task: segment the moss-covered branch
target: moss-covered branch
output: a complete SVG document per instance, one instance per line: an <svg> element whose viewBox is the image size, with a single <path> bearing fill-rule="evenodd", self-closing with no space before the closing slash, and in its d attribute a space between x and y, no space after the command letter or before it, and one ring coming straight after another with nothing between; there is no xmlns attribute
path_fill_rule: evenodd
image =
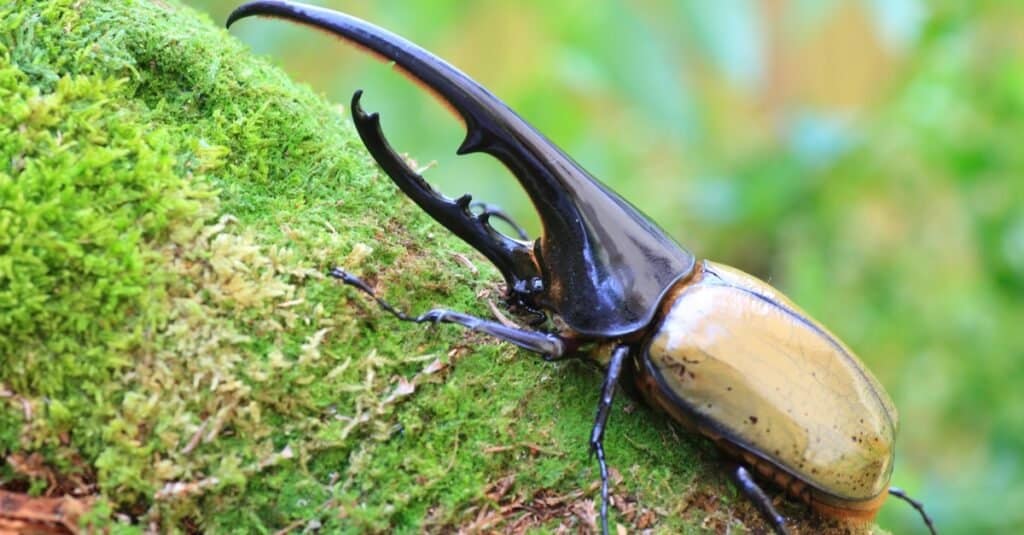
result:
<svg viewBox="0 0 1024 535"><path fill-rule="evenodd" d="M98 496L91 522L211 531L263 531L321 525L330 530L497 529L592 524L597 475L586 446L599 376L579 364L551 365L463 331L401 325L322 275L337 263L367 276L394 301L417 311L438 303L483 314L499 293L495 272L411 205L375 170L340 111L258 58L214 24L174 2L44 1L8 3L0 8L0 420L0 489ZM717 471L715 451L701 440L678 434L664 419L624 400L617 406L606 442L617 472L615 523L677 531L764 525ZM474 274L455 255L467 255L481 270Z"/></svg>

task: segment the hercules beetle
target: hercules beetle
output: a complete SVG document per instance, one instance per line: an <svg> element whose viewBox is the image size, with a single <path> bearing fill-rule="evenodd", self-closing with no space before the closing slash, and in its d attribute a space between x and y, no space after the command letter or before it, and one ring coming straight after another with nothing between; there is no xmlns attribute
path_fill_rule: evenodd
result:
<svg viewBox="0 0 1024 535"><path fill-rule="evenodd" d="M933 534L935 528L920 504L888 484L892 472L897 415L891 399L874 377L843 343L771 286L732 267L697 259L626 201L607 188L482 86L443 60L400 37L349 15L286 1L256 1L242 5L230 15L227 24L255 15L283 18L329 32L390 61L449 105L463 120L468 132L457 153L486 152L501 161L518 179L540 216L544 234L533 242L509 237L491 227L490 218L506 216L491 207L474 213L469 194L453 200L438 193L391 148L380 127L379 115L364 113L357 90L350 103L354 122L365 147L400 189L430 215L493 262L505 279L509 304L535 312L545 311L558 319L557 333L521 329L442 308L411 317L379 298L358 278L336 267L331 274L373 297L385 309L406 321L457 324L512 343L551 360L572 356L589 357L606 372L589 443L601 469L601 529L607 534L608 473L602 439L617 384L636 389L647 402L679 422L707 436L737 462L730 475L778 533L787 533L786 523L753 477L754 471L827 516L869 521L890 494L914 505Z"/></svg>

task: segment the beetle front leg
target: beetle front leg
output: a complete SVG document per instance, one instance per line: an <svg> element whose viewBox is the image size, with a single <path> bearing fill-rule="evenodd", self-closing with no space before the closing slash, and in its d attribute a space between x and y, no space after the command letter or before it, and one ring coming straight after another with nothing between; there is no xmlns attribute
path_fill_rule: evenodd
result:
<svg viewBox="0 0 1024 535"><path fill-rule="evenodd" d="M510 327L497 322L446 309L433 309L417 316L410 315L397 309L385 300L377 296L365 281L339 268L333 268L330 275L370 296L384 309L401 320L416 323L450 323L460 325L468 329L483 333L513 344L529 351L540 354L545 360L556 360L564 357L572 346L567 340L553 334Z"/></svg>
<svg viewBox="0 0 1024 535"><path fill-rule="evenodd" d="M609 534L608 523L609 477L603 446L603 437L613 400L615 389L622 371L624 363L630 352L629 346L621 345L614 349L608 366L603 385L590 441L591 450L598 460L601 478L601 506L600 513L602 529L602 534Z"/></svg>
<svg viewBox="0 0 1024 535"><path fill-rule="evenodd" d="M751 473L743 465L736 465L735 469L731 471L731 475L735 483L739 489L755 506L772 526L776 533L780 535L788 535L789 531L786 525L786 520L775 508L771 500L755 481Z"/></svg>

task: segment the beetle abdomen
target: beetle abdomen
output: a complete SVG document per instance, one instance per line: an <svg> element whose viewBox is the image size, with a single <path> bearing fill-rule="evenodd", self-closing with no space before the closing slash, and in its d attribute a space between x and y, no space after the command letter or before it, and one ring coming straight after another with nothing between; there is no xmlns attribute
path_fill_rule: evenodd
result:
<svg viewBox="0 0 1024 535"><path fill-rule="evenodd" d="M888 395L851 351L779 292L758 279L727 266L705 261L699 272L675 290L663 320L644 353L644 365L660 395L654 401L679 417L681 411L706 433L732 444L806 483L839 506L873 502L885 492L892 468L896 414Z"/></svg>

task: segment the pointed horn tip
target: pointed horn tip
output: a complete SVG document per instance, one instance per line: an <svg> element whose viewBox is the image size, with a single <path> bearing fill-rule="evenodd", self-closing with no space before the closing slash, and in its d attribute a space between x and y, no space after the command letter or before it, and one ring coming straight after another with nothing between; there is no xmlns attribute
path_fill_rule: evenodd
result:
<svg viewBox="0 0 1024 535"><path fill-rule="evenodd" d="M229 28L235 22L243 18L255 15L278 16L283 12L289 11L297 7L304 7L300 4L297 6L285 2L272 0L255 0L243 4L234 9L228 17L225 26Z"/></svg>
<svg viewBox="0 0 1024 535"><path fill-rule="evenodd" d="M228 29L232 26L232 24L238 20L238 19L243 18L244 15L239 15L237 9L230 14L225 23L225 28Z"/></svg>
<svg viewBox="0 0 1024 535"><path fill-rule="evenodd" d="M361 121L367 121L379 123L379 113L374 112L367 114L364 110L361 104L361 98L363 94L363 89L359 89L354 92L350 105L351 112L354 118Z"/></svg>
<svg viewBox="0 0 1024 535"><path fill-rule="evenodd" d="M353 94L351 101L350 106L353 110L357 110L362 111L361 103L361 99L363 94L363 89L357 89Z"/></svg>
<svg viewBox="0 0 1024 535"><path fill-rule="evenodd" d="M468 210L471 202L472 202L472 194L466 193L461 196L455 200L455 204L464 210Z"/></svg>
<svg viewBox="0 0 1024 535"><path fill-rule="evenodd" d="M252 8L260 2L250 2L241 5L234 9L229 15L224 26L229 29L234 23L243 18L253 15Z"/></svg>

